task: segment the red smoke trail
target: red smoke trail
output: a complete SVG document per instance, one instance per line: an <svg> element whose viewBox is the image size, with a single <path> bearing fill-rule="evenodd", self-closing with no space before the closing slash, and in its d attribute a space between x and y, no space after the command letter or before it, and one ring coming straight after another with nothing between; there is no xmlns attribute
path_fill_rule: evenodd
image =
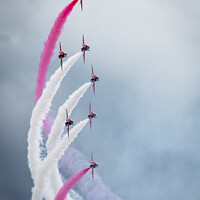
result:
<svg viewBox="0 0 200 200"><path fill-rule="evenodd" d="M73 0L70 4L65 7L59 14L59 15L55 21L53 26L51 30L47 40L44 43L44 47L43 51L41 55L38 72L37 82L36 89L36 96L35 101L37 101L40 97L42 93L45 83L46 79L46 75L48 67L50 63L51 58L53 55L53 50L55 49L56 43L62 31L63 26L76 3L77 3L78 0Z"/></svg>
<svg viewBox="0 0 200 200"><path fill-rule="evenodd" d="M79 172L68 180L61 188L55 198L55 200L65 200L66 197L69 192L75 185L87 172L90 168L87 168Z"/></svg>

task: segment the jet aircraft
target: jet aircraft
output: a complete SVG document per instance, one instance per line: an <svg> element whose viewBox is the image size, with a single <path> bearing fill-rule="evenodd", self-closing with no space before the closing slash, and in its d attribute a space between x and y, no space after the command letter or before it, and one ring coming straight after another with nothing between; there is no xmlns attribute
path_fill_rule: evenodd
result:
<svg viewBox="0 0 200 200"><path fill-rule="evenodd" d="M62 59L67 56L67 53L62 51L61 44L61 42L59 42L60 49L58 57L60 60L61 64L61 68L62 70L62 66L63 60Z"/></svg>
<svg viewBox="0 0 200 200"><path fill-rule="evenodd" d="M69 139L69 126L72 125L73 125L73 120L68 118L68 112L66 108L66 114L67 120L66 118L65 126L67 126L68 136Z"/></svg>
<svg viewBox="0 0 200 200"><path fill-rule="evenodd" d="M92 118L96 118L96 113L92 112L91 109L91 104L89 102L89 113L88 117L90 120L90 130L92 127Z"/></svg>
<svg viewBox="0 0 200 200"><path fill-rule="evenodd" d="M90 163L90 168L92 168L92 178L94 181L94 168L98 167L98 163L93 161L93 156L91 151L91 162L90 160L91 165Z"/></svg>
<svg viewBox="0 0 200 200"><path fill-rule="evenodd" d="M85 64L85 51L90 51L89 48L91 48L87 45L85 43L84 39L84 35L82 35L83 42L81 50L83 53L83 59Z"/></svg>
<svg viewBox="0 0 200 200"><path fill-rule="evenodd" d="M93 78L90 79L93 84L93 91L95 95L95 82L98 81L99 81L99 77L100 76L94 75L93 66L92 64L92 73L91 77Z"/></svg>

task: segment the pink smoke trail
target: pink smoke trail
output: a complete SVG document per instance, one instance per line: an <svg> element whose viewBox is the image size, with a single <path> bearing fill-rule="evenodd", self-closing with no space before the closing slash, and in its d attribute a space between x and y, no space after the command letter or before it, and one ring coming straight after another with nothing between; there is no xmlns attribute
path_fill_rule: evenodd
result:
<svg viewBox="0 0 200 200"><path fill-rule="evenodd" d="M73 0L70 4L65 7L59 14L59 15L55 21L53 26L51 30L47 40L44 43L44 47L43 51L41 55L38 72L37 82L36 89L36 97L35 101L37 101L40 97L42 93L45 83L47 70L50 63L51 57L53 56L53 52L55 48L56 44L56 42L58 39L62 31L63 26L76 3L79 1L77 0Z"/></svg>
<svg viewBox="0 0 200 200"><path fill-rule="evenodd" d="M55 200L65 200L66 197L69 192L75 185L87 172L90 168L87 168L79 172L68 180L61 188L55 198Z"/></svg>

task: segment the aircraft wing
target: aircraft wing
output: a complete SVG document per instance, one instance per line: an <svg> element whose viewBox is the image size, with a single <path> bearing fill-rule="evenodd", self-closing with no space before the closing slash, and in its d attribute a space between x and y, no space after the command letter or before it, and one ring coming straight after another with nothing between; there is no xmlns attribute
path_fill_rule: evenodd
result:
<svg viewBox="0 0 200 200"><path fill-rule="evenodd" d="M91 160L93 163L93 156L91 151Z"/></svg>
<svg viewBox="0 0 200 200"><path fill-rule="evenodd" d="M83 45L85 44L84 39L84 35L82 35Z"/></svg>
<svg viewBox="0 0 200 200"><path fill-rule="evenodd" d="M81 6L81 10L83 10L83 4L82 0L80 2Z"/></svg>
<svg viewBox="0 0 200 200"><path fill-rule="evenodd" d="M92 127L92 119L90 117L90 130Z"/></svg>
<svg viewBox="0 0 200 200"><path fill-rule="evenodd" d="M89 112L91 112L91 103L89 101Z"/></svg>
<svg viewBox="0 0 200 200"><path fill-rule="evenodd" d="M61 71L62 69L62 62L63 64L62 60L62 56L61 59Z"/></svg>
<svg viewBox="0 0 200 200"><path fill-rule="evenodd" d="M59 42L60 50L61 53L62 51L61 46L61 42Z"/></svg>
<svg viewBox="0 0 200 200"><path fill-rule="evenodd" d="M69 123L67 126L68 136L69 139Z"/></svg>
<svg viewBox="0 0 200 200"><path fill-rule="evenodd" d="M85 64L85 49L83 52L83 58Z"/></svg>
<svg viewBox="0 0 200 200"><path fill-rule="evenodd" d="M68 120L68 110L66 108L66 114Z"/></svg>
<svg viewBox="0 0 200 200"><path fill-rule="evenodd" d="M94 181L94 168L92 168L92 178Z"/></svg>
<svg viewBox="0 0 200 200"><path fill-rule="evenodd" d="M95 81L93 81L93 91L95 95Z"/></svg>
<svg viewBox="0 0 200 200"><path fill-rule="evenodd" d="M92 76L94 76L93 65L92 66Z"/></svg>

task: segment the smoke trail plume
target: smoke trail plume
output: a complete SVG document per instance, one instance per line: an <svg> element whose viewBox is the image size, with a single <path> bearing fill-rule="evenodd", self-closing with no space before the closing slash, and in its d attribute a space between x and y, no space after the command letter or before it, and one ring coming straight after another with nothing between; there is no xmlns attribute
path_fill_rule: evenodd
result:
<svg viewBox="0 0 200 200"><path fill-rule="evenodd" d="M64 129L65 125L66 111L66 107L68 111L69 116L70 115L72 111L76 106L87 90L91 84L90 82L83 85L71 95L70 96L68 100L61 106L60 107L56 118L52 127L52 130L48 137L48 139L46 145L47 149L47 153L48 153L52 150L55 145L60 139ZM51 173L51 181L55 194L56 194L62 185L62 181L60 177L59 172L57 168L57 163L55 163Z"/></svg>
<svg viewBox="0 0 200 200"><path fill-rule="evenodd" d="M78 103L79 101L83 96L91 84L90 82L88 83L86 83L83 85L71 95L70 95L68 100L61 106L60 107L56 118L52 127L52 129L48 137L47 143L46 144L48 154L51 150L52 150L55 145L60 139L61 135L63 132L65 126L66 112L66 108L68 111L69 116Z"/></svg>
<svg viewBox="0 0 200 200"><path fill-rule="evenodd" d="M92 178L90 173L86 174L76 185L76 187L80 193L82 195L83 195L84 199L91 200L95 199L96 200L120 200L122 199L115 194L111 192L109 188L107 188L98 174L96 170L95 173L94 181L92 181ZM71 146L65 151L65 153L60 162L60 171L65 178L68 178L70 174L75 174L76 172L81 170L85 166L89 166L90 164L86 159L84 155L80 152Z"/></svg>
<svg viewBox="0 0 200 200"><path fill-rule="evenodd" d="M40 162L40 154L39 141L41 141L41 129L43 125L43 121L49 110L50 109L52 100L56 93L61 83L61 82L71 67L78 59L81 55L83 53L77 53L66 61L63 66L63 70L61 71L59 67L51 77L49 81L48 81L41 97L38 101L36 105L33 110L30 122L30 127L28 135L28 155L29 167L33 178L35 177L36 169L38 165Z"/></svg>
<svg viewBox="0 0 200 200"><path fill-rule="evenodd" d="M87 168L79 172L68 180L61 188L55 198L55 200L65 200L66 197L69 192L74 186L87 172L90 168Z"/></svg>
<svg viewBox="0 0 200 200"><path fill-rule="evenodd" d="M57 143L55 147L48 155L39 168L35 179L34 178L35 185L32 191L33 194L32 197L33 200L37 200L42 198L42 189L45 188L45 183L46 183L52 169L55 164L56 163L57 163L64 153L64 152L69 146L77 136L80 131L82 130L89 120L87 119L85 119L77 124L71 131L70 133L70 137L68 139L68 135L66 133L62 140Z"/></svg>
<svg viewBox="0 0 200 200"><path fill-rule="evenodd" d="M54 195L51 189L50 191L47 186L44 190L46 191L44 191L45 195L45 200L52 200L54 197ZM47 185L48 185L48 184L47 183Z"/></svg>
<svg viewBox="0 0 200 200"><path fill-rule="evenodd" d="M36 89L36 97L35 101L37 101L40 97L42 94L43 88L44 88L47 70L50 63L51 57L53 56L53 52L55 48L56 44L56 42L58 39L62 31L63 26L76 3L77 3L78 0L73 0L70 4L65 7L59 14L57 18L54 23L47 40L44 43L44 47L43 51L41 55L38 72L37 82Z"/></svg>

